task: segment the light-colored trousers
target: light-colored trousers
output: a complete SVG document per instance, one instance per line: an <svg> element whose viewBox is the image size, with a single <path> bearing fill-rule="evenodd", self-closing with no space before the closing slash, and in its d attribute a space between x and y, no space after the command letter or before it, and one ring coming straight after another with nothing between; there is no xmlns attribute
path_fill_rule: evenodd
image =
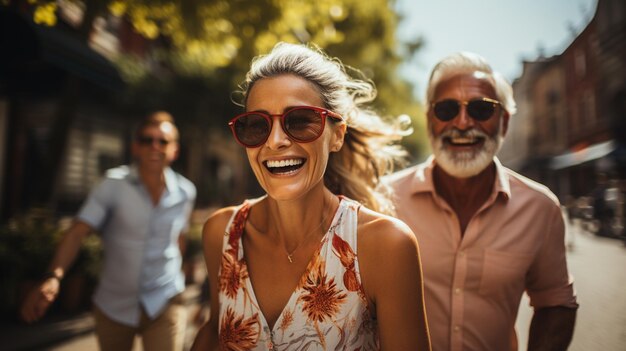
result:
<svg viewBox="0 0 626 351"><path fill-rule="evenodd" d="M183 350L184 345L186 322L187 324L187 311L181 294L179 294L170 300L162 313L156 318L152 320L148 317L142 307L139 326L135 327L122 324L112 320L103 313L98 307L94 307L95 330L101 351L120 351L131 350L133 345L135 336L140 334L144 351L174 351Z"/></svg>

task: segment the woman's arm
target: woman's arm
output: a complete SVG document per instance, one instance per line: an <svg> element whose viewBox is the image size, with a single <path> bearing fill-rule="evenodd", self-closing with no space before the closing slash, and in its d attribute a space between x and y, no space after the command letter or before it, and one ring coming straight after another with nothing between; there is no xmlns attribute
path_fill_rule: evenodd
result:
<svg viewBox="0 0 626 351"><path fill-rule="evenodd" d="M361 216L365 218L364 225L359 225L359 242L358 253L364 289L372 304L375 308L376 316L378 320L381 350L430 350L431 348L424 305L422 273L418 246L415 236L406 224L396 219L379 215L368 210L364 210Z"/></svg>
<svg viewBox="0 0 626 351"><path fill-rule="evenodd" d="M235 208L231 207L219 210L212 215L206 222L203 228L203 248L209 281L210 293L210 316L208 321L199 329L191 349L193 351L200 350L205 351L218 349L219 305L219 281L218 272L221 260L224 235L229 220L233 213Z"/></svg>

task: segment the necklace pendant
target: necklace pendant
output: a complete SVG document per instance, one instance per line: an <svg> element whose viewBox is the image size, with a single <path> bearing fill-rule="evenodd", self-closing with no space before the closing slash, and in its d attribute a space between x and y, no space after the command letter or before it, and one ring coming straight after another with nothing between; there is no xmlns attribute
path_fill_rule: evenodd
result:
<svg viewBox="0 0 626 351"><path fill-rule="evenodd" d="M287 257L290 263L293 263L292 254L288 254Z"/></svg>

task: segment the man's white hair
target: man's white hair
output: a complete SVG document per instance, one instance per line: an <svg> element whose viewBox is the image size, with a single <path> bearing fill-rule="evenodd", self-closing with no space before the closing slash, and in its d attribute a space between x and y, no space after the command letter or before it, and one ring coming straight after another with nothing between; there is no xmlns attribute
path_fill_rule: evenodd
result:
<svg viewBox="0 0 626 351"><path fill-rule="evenodd" d="M438 85L442 82L455 76L467 74L472 74L476 72L483 72L492 84L498 99L510 116L514 115L516 111L516 104L513 97L513 92L511 84L499 73L493 70L484 57L471 52L459 52L448 56L437 63L433 69L430 77L426 95L426 102L429 104L433 102L434 94Z"/></svg>

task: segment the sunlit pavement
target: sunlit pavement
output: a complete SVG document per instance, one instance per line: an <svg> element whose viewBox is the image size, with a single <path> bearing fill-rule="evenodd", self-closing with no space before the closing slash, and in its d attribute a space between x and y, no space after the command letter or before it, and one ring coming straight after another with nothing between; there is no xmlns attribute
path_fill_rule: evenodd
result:
<svg viewBox="0 0 626 351"><path fill-rule="evenodd" d="M591 350L616 351L626 350L626 247L621 240L596 236L585 231L576 222L569 226L566 240L570 248L568 252L568 267L575 280L574 284L580 306L578 311L576 325L573 339L569 351L587 351ZM526 350L527 337L532 311L528 304L528 300L525 295L522 301L516 326L520 343L520 350Z"/></svg>

